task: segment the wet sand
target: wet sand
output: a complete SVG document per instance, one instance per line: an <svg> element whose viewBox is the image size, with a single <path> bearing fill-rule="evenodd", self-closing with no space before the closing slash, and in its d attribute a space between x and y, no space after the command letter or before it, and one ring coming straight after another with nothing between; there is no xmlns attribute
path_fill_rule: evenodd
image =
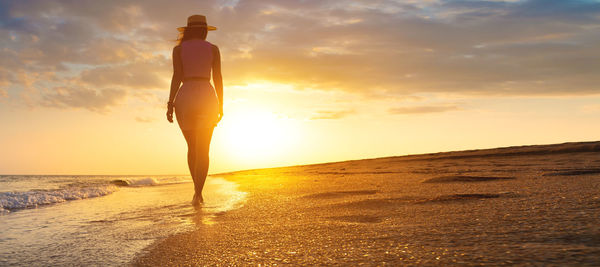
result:
<svg viewBox="0 0 600 267"><path fill-rule="evenodd" d="M600 265L600 141L543 146L533 146L430 154L245 171L219 175L240 185L239 189L248 193L244 207L219 214L214 219L215 224L199 224L193 232L177 234L155 243L134 261L134 265L168 266L177 265L316 264L339 265L446 265L450 264L475 265Z"/></svg>

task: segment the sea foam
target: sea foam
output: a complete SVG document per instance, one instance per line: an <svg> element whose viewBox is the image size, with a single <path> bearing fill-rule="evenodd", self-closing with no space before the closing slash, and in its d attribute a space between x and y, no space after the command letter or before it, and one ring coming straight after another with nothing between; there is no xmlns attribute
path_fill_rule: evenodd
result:
<svg viewBox="0 0 600 267"><path fill-rule="evenodd" d="M144 178L139 178L126 178L122 179L112 180L111 183L118 186L131 186L133 187L148 186L162 185L173 184L191 182L191 180L186 178L176 177L171 177L158 179L150 177Z"/></svg>
<svg viewBox="0 0 600 267"><path fill-rule="evenodd" d="M61 189L47 190L35 190L24 192L4 192L0 193L0 211L5 211L30 208L34 208L40 205L48 205L73 200L77 200L102 196L110 194L118 190L117 186L111 185L96 185L98 186L82 187L70 187Z"/></svg>

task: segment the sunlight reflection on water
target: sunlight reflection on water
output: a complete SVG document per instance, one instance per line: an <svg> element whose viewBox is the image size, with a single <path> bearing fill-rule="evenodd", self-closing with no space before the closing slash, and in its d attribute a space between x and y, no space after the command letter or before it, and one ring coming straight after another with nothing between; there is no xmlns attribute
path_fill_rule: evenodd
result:
<svg viewBox="0 0 600 267"><path fill-rule="evenodd" d="M220 177L211 177L207 179L203 195L206 200L205 203L196 209L188 223L192 223L196 225L202 225L200 224L210 225L215 223L214 218L219 214L224 212L242 207L244 203L247 193L237 190L238 186L236 183L228 181Z"/></svg>

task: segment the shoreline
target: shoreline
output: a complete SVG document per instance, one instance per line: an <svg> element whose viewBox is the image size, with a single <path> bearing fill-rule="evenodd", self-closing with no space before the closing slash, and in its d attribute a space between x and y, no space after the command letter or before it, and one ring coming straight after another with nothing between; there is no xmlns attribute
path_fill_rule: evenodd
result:
<svg viewBox="0 0 600 267"><path fill-rule="evenodd" d="M13 185L13 188L25 188L29 192L42 194L30 197L26 194L22 201L46 201L58 198L53 204L41 205L36 208L26 208L0 215L0 232L4 233L0 241L0 265L124 265L130 262L147 247L157 241L177 233L187 232L196 229L196 224L212 224L214 215L233 208L246 196L235 189L236 185L221 178L214 178L207 181L207 204L201 215L189 204L193 194L193 185L191 180L182 182L178 179L167 177L154 177L132 180L119 180L120 184L128 184L128 186L115 186L112 179L104 177L95 180L90 177L60 177L50 181L62 181L58 185L47 182L48 177L32 177L21 185ZM118 189L109 194L93 197L80 192L80 187L72 187L73 194L53 194L54 190L43 190L49 184L58 187L63 185L80 184L84 188L90 185L108 185ZM86 178L92 179L85 183Z"/></svg>
<svg viewBox="0 0 600 267"><path fill-rule="evenodd" d="M479 156L446 158L433 156L410 160L395 157L242 171L217 175L240 185L239 189L248 193L244 206L215 216L215 224L201 225L191 232L173 235L151 244L131 264L139 266L161 265L236 264L420 264L428 265L453 264L567 264L592 265L600 260L600 242L593 238L600 233L590 226L600 214L600 199L596 196L600 186L600 141L546 146L512 148L513 155ZM564 170L588 170L583 172L563 173ZM450 152L456 155L474 152ZM579 209L586 209L582 216Z"/></svg>

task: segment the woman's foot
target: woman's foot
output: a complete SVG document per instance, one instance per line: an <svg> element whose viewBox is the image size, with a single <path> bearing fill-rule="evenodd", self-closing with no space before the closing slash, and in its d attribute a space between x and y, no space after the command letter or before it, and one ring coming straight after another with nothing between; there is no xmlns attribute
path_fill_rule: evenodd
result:
<svg viewBox="0 0 600 267"><path fill-rule="evenodd" d="M193 199L191 203L194 206L198 206L202 204L203 203L203 199L201 194L199 194L195 193L193 197Z"/></svg>

